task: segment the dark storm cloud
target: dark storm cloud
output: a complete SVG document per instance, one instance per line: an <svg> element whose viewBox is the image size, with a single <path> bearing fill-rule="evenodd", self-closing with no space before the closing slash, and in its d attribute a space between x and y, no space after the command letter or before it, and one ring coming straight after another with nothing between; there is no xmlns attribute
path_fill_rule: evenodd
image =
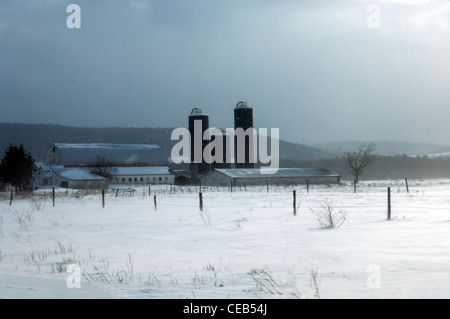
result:
<svg viewBox="0 0 450 319"><path fill-rule="evenodd" d="M255 109L256 124L260 127L279 127L282 138L304 143L338 139L387 139L429 141L450 143L448 124L449 12L444 1L418 1L416 6L407 1L377 1L381 11L381 29L369 29L366 24L368 15L367 8L374 1L231 1L183 0L155 1L134 0L126 1L19 1L0 1L0 70L1 122L28 122L55 123L82 126L186 126L187 115L193 107L202 107L211 115L211 124L218 127L232 127L232 109L239 100L247 100ZM81 6L82 29L68 29L66 25L66 6L73 2Z"/></svg>

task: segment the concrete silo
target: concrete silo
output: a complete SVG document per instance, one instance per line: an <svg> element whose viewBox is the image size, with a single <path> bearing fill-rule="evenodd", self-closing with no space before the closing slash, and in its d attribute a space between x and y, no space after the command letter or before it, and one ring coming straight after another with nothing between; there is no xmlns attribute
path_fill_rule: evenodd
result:
<svg viewBox="0 0 450 319"><path fill-rule="evenodd" d="M253 108L247 106L247 102L239 101L234 110L234 122L235 132L237 128L241 128L245 131L254 128L254 112ZM238 143L239 141L237 137L235 139L235 168L254 168L255 164L250 160L257 157L252 146L250 142L250 137L245 135L245 159L244 163L239 163L238 160ZM257 142L257 138L256 134L253 136L255 144Z"/></svg>

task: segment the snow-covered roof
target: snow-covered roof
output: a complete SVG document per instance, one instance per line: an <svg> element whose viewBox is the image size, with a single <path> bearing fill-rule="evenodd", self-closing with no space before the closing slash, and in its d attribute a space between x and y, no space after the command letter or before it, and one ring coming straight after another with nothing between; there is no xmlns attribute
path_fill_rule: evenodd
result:
<svg viewBox="0 0 450 319"><path fill-rule="evenodd" d="M171 175L169 167L159 166L153 167L116 167L116 171L112 173L112 176L134 176L157 175ZM100 176L96 175L90 173L89 168L80 168L64 167L58 166L57 168L53 167L53 171L58 175L63 178L70 180L105 180L105 178Z"/></svg>
<svg viewBox="0 0 450 319"><path fill-rule="evenodd" d="M52 168L55 173L59 176L65 179L74 181L81 180L106 180L106 178L96 175L90 173L88 168Z"/></svg>
<svg viewBox="0 0 450 319"><path fill-rule="evenodd" d="M252 169L214 169L217 171L232 178L260 178L283 177L337 177L340 175L327 169L319 168L279 168L277 172L273 174L262 174L260 168L254 168Z"/></svg>
<svg viewBox="0 0 450 319"><path fill-rule="evenodd" d="M160 149L161 147L155 144L124 144L102 143L55 143L54 145L61 149L97 149L95 150L104 149L108 149L106 150L113 149L117 150L121 149L130 150L136 149L134 150L153 149Z"/></svg>
<svg viewBox="0 0 450 319"><path fill-rule="evenodd" d="M159 145L153 144L122 144L100 143L55 143L49 148L48 153L52 153L57 149L61 155L62 164L81 163L94 163L97 158L103 158L109 162L118 163L144 163L148 164L161 163L167 163L167 158Z"/></svg>
<svg viewBox="0 0 450 319"><path fill-rule="evenodd" d="M35 164L37 168L37 171L33 174L34 176L38 175L43 178L50 178L52 175L51 170L51 166L43 164L42 162L39 162Z"/></svg>
<svg viewBox="0 0 450 319"><path fill-rule="evenodd" d="M165 166L153 166L151 167L117 167L115 172L112 173L112 175L117 176L138 175L170 175L171 173L169 167Z"/></svg>

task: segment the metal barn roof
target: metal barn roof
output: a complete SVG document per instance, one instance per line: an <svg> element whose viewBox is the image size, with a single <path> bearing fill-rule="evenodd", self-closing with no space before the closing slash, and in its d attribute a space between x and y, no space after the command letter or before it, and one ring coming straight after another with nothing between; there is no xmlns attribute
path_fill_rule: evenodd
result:
<svg viewBox="0 0 450 319"><path fill-rule="evenodd" d="M81 144L79 143L55 143L50 147L49 152L52 152L52 147L56 147L60 152L64 163L91 163L95 162L96 158L104 158L110 162L117 163L145 163L149 164L154 163L166 163L167 159L164 155L160 146L153 144L120 144L98 143Z"/></svg>
<svg viewBox="0 0 450 319"><path fill-rule="evenodd" d="M260 178L283 177L339 177L340 175L336 173L326 169L320 168L279 168L277 172L273 174L262 174L260 168L254 168L252 169L215 169L215 171L219 172L232 178Z"/></svg>
<svg viewBox="0 0 450 319"><path fill-rule="evenodd" d="M103 181L107 180L106 178L90 173L88 169L78 168L53 168L53 170L56 174L65 179L75 181Z"/></svg>
<svg viewBox="0 0 450 319"><path fill-rule="evenodd" d="M151 166L149 167L117 167L115 173L114 171L112 175L117 176L122 176L141 175L139 176L148 175L171 175L170 168L166 166Z"/></svg>

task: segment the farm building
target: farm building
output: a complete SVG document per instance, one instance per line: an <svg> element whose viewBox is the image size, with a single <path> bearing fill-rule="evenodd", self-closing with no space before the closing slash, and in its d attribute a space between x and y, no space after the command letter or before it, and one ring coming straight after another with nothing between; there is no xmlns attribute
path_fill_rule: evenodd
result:
<svg viewBox="0 0 450 319"><path fill-rule="evenodd" d="M38 170L34 177L34 185L38 187L49 185L71 188L106 188L108 183L119 184L174 184L174 175L168 167L168 161L165 157L160 146L152 144L115 144L101 143L83 144L55 143L49 147L43 164L38 165ZM95 167L110 169L110 179L106 178L92 172Z"/></svg>
<svg viewBox="0 0 450 319"><path fill-rule="evenodd" d="M36 187L41 187L45 186L52 185L52 173L51 166L47 165L45 165L42 163L36 163L37 170L36 171L33 175L33 186Z"/></svg>
<svg viewBox="0 0 450 319"><path fill-rule="evenodd" d="M306 184L307 182L311 184L336 184L340 183L340 175L328 170L320 168L279 168L275 174L262 174L260 169L255 168L239 169L233 168L235 169L217 169L205 175L201 179L202 185L217 186L227 186L231 184L236 186L241 185L264 185L268 183L272 185L275 184Z"/></svg>
<svg viewBox="0 0 450 319"><path fill-rule="evenodd" d="M187 185L191 183L192 182L192 178L191 171L189 170L174 170L175 178L175 183L173 184L180 185Z"/></svg>
<svg viewBox="0 0 450 319"><path fill-rule="evenodd" d="M88 169L84 168L74 168L70 167L68 168L61 166L51 167L52 177L52 184L61 187L65 188L86 189L104 189L108 187L108 179L97 175L91 174Z"/></svg>
<svg viewBox="0 0 450 319"><path fill-rule="evenodd" d="M10 192L11 188L11 184L9 183L5 183L0 181L0 192Z"/></svg>
<svg viewBox="0 0 450 319"><path fill-rule="evenodd" d="M148 167L117 167L115 172L113 173L112 182L114 184L174 184L175 176L169 168L165 166L155 166L151 167L147 166Z"/></svg>

